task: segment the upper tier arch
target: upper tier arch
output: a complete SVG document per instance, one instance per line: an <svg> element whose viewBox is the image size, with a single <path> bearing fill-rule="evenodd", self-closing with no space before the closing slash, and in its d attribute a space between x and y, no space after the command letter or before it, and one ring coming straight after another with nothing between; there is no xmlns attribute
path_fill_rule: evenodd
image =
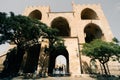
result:
<svg viewBox="0 0 120 80"><path fill-rule="evenodd" d="M81 19L95 19L95 20L99 19L95 11L89 8L84 8L86 9L82 10L81 15Z"/></svg>
<svg viewBox="0 0 120 80"><path fill-rule="evenodd" d="M39 10L35 9L37 10L33 10L28 16L31 18L32 18L36 19L41 20L42 16L42 14Z"/></svg>
<svg viewBox="0 0 120 80"><path fill-rule="evenodd" d="M53 20L51 23L51 27L54 28L58 29L59 31L58 36L70 36L70 29L68 21L67 22L66 18L62 17L58 17L54 19Z"/></svg>

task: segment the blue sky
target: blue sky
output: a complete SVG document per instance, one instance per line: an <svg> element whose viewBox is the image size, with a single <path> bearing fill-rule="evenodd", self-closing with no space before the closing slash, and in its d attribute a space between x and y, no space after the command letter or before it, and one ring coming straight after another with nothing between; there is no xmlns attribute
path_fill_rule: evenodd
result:
<svg viewBox="0 0 120 80"><path fill-rule="evenodd" d="M107 19L109 24L114 36L120 40L120 0L3 0L0 3L0 12L4 12L9 13L11 11L15 13L16 14L22 14L24 10L27 6L32 6L43 5L47 5L45 6L49 5L51 9L51 11L60 11L58 12L63 11L72 11L72 4L71 6L72 1L74 1L75 4L101 4L101 6L105 15ZM0 54L2 49L3 51L2 47L3 49L3 44L1 49L1 45L0 48Z"/></svg>

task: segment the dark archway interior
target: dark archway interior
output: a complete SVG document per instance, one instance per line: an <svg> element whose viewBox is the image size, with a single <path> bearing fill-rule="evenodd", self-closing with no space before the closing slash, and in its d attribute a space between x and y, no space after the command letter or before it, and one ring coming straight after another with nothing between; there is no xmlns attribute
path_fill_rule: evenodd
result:
<svg viewBox="0 0 120 80"><path fill-rule="evenodd" d="M32 18L36 19L41 20L42 16L42 14L39 10L36 10L32 11L29 15L30 18Z"/></svg>
<svg viewBox="0 0 120 80"><path fill-rule="evenodd" d="M89 24L85 27L84 31L85 35L86 33L85 42L88 43L94 40L95 39L101 39L103 35L101 29L99 28L100 27L95 24L91 23Z"/></svg>
<svg viewBox="0 0 120 80"><path fill-rule="evenodd" d="M65 48L63 49L58 49L52 53L50 54L49 58L49 62L48 73L49 75L53 73L53 69L55 68L55 61L57 56L62 55L66 58L67 68L67 73L69 73L69 56L68 52Z"/></svg>
<svg viewBox="0 0 120 80"><path fill-rule="evenodd" d="M54 28L58 29L59 33L58 32L58 36L70 36L70 30L68 21L64 18L62 17L58 17L54 19L51 24L51 27Z"/></svg>
<svg viewBox="0 0 120 80"><path fill-rule="evenodd" d="M91 9L87 8L83 10L81 14L81 19L97 19L95 20L99 19L95 11L94 11Z"/></svg>

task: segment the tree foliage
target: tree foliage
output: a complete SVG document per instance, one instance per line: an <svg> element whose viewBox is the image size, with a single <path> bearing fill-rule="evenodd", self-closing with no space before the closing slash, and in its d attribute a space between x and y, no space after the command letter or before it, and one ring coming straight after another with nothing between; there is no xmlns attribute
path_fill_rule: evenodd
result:
<svg viewBox="0 0 120 80"><path fill-rule="evenodd" d="M15 44L16 44L17 48L16 55L14 57L15 63L16 64L11 67L13 67L10 72L11 73L12 71L16 71L11 74L16 74L19 70L21 63L23 59L23 55L24 55L26 49L28 50L32 50L28 48L32 48L36 46L36 44L39 44L39 38L42 36L44 36L44 30L45 30L49 29L46 27L48 26L43 23L37 20L33 19L30 18L25 16L19 15L13 15L15 14L11 12L9 17L8 15L4 13L0 13L0 44L2 44L6 42L11 43L11 42ZM39 53L38 49L36 54ZM32 54L33 52L33 51L31 52ZM30 54L30 51L28 51L29 52ZM7 70L6 73L7 75ZM11 56L10 58L12 58ZM8 66L7 68L9 68Z"/></svg>
<svg viewBox="0 0 120 80"><path fill-rule="evenodd" d="M17 45L20 44L24 44L24 45L29 42L38 42L38 39L41 38L39 37L43 35L43 31L41 31L45 28L47 28L47 24L46 26L45 24L40 22L41 21L31 19L31 18L24 16L18 15L14 15L12 12L11 15L9 17L5 15L7 17L3 18L6 20L4 21L6 22L2 23L2 26L0 30L1 37L0 38L0 42L3 43L7 41L8 42L13 42Z"/></svg>
<svg viewBox="0 0 120 80"><path fill-rule="evenodd" d="M59 45L59 43L62 39L58 37L57 38L57 34L58 30L48 27L47 25L35 19L32 19L28 17L20 15L15 15L15 14L11 12L9 16L5 13L0 12L0 44L4 44L5 42L12 43L16 44L17 47L16 54L14 57L15 61L15 66L11 66L15 68L9 72L14 71L16 71L15 73L18 72L23 58L24 53L25 55L25 50L27 49L29 53L29 55L30 55L34 55L30 53L32 53L35 52L30 49L33 48L37 45L35 44L39 44L39 39L40 37L45 38L47 38L49 41L49 48L46 48L46 53L52 53L50 52L54 51L55 47ZM17 66L17 72L16 70L16 65ZM27 57L29 58L31 56Z"/></svg>
<svg viewBox="0 0 120 80"><path fill-rule="evenodd" d="M111 57L115 55L119 55L120 50L120 46L119 45L112 42L106 42L99 39L97 39L89 43L85 43L83 46L82 53L83 51L83 54L93 59L96 59L103 65L105 72L106 75L107 73L105 66L105 62L106 64L110 59Z"/></svg>

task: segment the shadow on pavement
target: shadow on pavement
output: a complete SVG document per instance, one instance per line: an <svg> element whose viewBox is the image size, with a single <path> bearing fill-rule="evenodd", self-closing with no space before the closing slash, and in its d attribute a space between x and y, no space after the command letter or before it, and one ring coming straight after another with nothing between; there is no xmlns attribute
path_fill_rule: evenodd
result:
<svg viewBox="0 0 120 80"><path fill-rule="evenodd" d="M90 77L95 79L96 80L120 80L120 74L119 76L111 75L107 75L95 74L90 74Z"/></svg>

